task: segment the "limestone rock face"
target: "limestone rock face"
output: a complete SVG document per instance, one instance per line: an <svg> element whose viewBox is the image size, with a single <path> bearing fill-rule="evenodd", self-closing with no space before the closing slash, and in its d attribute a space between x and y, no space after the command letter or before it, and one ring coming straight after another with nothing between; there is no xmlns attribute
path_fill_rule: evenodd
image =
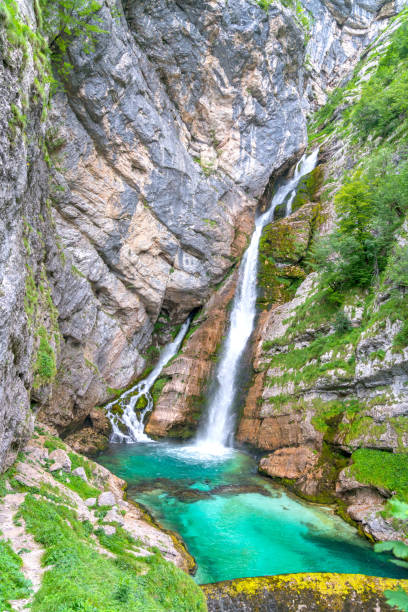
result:
<svg viewBox="0 0 408 612"><path fill-rule="evenodd" d="M63 92L54 97L47 122L41 121L42 103L35 92L37 74L33 52L8 45L3 20L0 33L5 60L0 67L0 219L1 238L0 255L0 470L10 465L31 430L35 413L64 436L76 436L77 449L85 446L78 429L92 427L91 409L113 398L112 389L124 388L142 372L154 325L160 313L166 315L172 325L180 323L194 309L205 304L243 250L258 201L272 177L289 167L306 147L306 111L324 99L323 89L334 86L356 63L362 50L386 23L395 8L374 2L337 4L308 0L305 6L314 17L306 49L304 28L292 10L274 2L267 12L251 0L206 0L200 3L134 2L103 0L98 25L105 33L97 36L95 49L86 54L78 41L69 46L67 61L73 66ZM38 28L34 0L19 1L20 16L35 32ZM38 352L41 342L53 359L51 371L45 377L39 366ZM43 162L43 139L52 161L52 169ZM100 448L99 432L92 448Z"/></svg>
<svg viewBox="0 0 408 612"><path fill-rule="evenodd" d="M318 453L305 446L301 447L299 446L280 449L269 455L261 459L259 466L260 471L272 477L292 479L297 479L304 475L307 470L316 465L318 458Z"/></svg>
<svg viewBox="0 0 408 612"><path fill-rule="evenodd" d="M214 362L213 358L220 344L228 315L227 307L234 295L238 275L234 273L218 291L210 298L198 320L194 321L192 334L186 341L180 353L162 372L162 376L168 379L156 403L153 411L146 425L146 431L149 435L186 437L196 430L198 420L200 416L203 404L203 394L214 367Z"/></svg>
<svg viewBox="0 0 408 612"><path fill-rule="evenodd" d="M247 0L235 0L231 4L206 2L198 8L193 3L169 8L167 3L127 3L123 14L113 17L113 2L106 0L100 13L100 27L108 33L99 37L95 51L86 56L74 43L69 50L69 59L74 68L63 93L54 100L53 119L61 144L57 152L65 168L53 178L60 187L53 195L55 220L60 242L76 274L56 279L55 296L64 341L61 352L61 372L51 398L42 406L40 419L58 428L78 449L83 447L75 431L85 424L92 407L109 399L109 387L122 388L144 369L141 353L150 339L153 325L161 311L169 314L171 323L178 323L209 298L212 286L221 281L247 242L242 237L250 230L257 198L262 194L272 174L298 155L306 143L305 119L302 109L303 32L289 11L277 6L267 13Z"/></svg>
<svg viewBox="0 0 408 612"><path fill-rule="evenodd" d="M398 539L402 537L391 521L379 515L392 492L366 482L359 482L344 467L353 461L352 453L360 448L404 454L408 440L408 349L397 342L402 323L397 314L383 309L384 316L378 316L378 311L390 298L391 290L374 290L374 302L363 316L363 303L358 295L349 297L343 309L349 321L349 336L336 329L336 322L325 304L316 299L316 274L309 274L298 288L292 300L270 304L270 310L260 316L254 340L253 378L237 433L238 440L268 453L260 462L260 470L275 478L292 479L295 491L324 501L338 497L347 503L349 516L360 522L364 531L375 539ZM321 154L327 164L325 170L335 191L339 175L352 161L344 147L341 153L337 142L331 142ZM327 204L321 210L326 222L317 229L323 235L333 222L331 205ZM268 229L269 240L278 235L283 222L279 220ZM407 247L405 223L397 240L398 246ZM292 256L293 251L284 252L284 246L280 245L281 261ZM296 214L284 220L289 232L292 223L296 224ZM308 228L301 230L308 236Z"/></svg>
<svg viewBox="0 0 408 612"><path fill-rule="evenodd" d="M352 2L324 0L306 0L303 5L307 11L311 13L314 19L311 28L311 33L306 50L309 78L307 82L307 95L308 101L313 108L326 100L327 92L335 88L339 82L350 76L356 62L361 53L384 29L388 23L388 19L401 10L403 4L398 1L376 0L356 0Z"/></svg>
<svg viewBox="0 0 408 612"><path fill-rule="evenodd" d="M49 330L50 322L45 307L45 295L50 290L45 271L46 258L52 258L57 249L48 231L49 219L45 202L47 193L48 175L38 140L44 136L44 128L40 123L41 104L33 101L34 83L37 73L30 44L27 40L27 58L22 49L9 44L2 17L0 28L0 44L2 60L0 64L0 472L12 464L22 444L27 440L33 427L34 415L30 405L31 388L35 378L35 364L39 340L38 331L40 327ZM35 17L32 2L28 0L19 3L22 18L36 30ZM44 290L38 293L32 289L36 282L41 282ZM28 108L23 108L23 101L28 101Z"/></svg>

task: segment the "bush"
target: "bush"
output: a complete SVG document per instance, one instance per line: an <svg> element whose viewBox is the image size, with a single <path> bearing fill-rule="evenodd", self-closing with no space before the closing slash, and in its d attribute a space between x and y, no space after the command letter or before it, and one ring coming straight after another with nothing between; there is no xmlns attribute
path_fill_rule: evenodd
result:
<svg viewBox="0 0 408 612"><path fill-rule="evenodd" d="M359 137L364 140L372 133L376 136L387 137L407 122L408 116L408 23L403 23L394 34L390 45L387 51L380 61L376 72L367 83L363 86L360 100L355 106L350 118L352 122L358 129Z"/></svg>
<svg viewBox="0 0 408 612"><path fill-rule="evenodd" d="M339 310L336 314L334 325L335 330L337 334L342 335L350 330L352 326L350 321L346 315L343 310Z"/></svg>
<svg viewBox="0 0 408 612"><path fill-rule="evenodd" d="M359 169L345 179L343 184L335 196L335 206L338 217L338 227L328 236L317 240L311 250L311 267L321 273L320 288L326 290L329 300L341 303L339 296L349 289L357 287L366 288L381 275L387 266L396 232L401 226L408 208L408 163L405 152L400 153L398 165L393 162L395 155L391 149L384 149L374 154L364 170ZM408 274L407 256L400 252L395 254L395 269L393 279L403 270Z"/></svg>

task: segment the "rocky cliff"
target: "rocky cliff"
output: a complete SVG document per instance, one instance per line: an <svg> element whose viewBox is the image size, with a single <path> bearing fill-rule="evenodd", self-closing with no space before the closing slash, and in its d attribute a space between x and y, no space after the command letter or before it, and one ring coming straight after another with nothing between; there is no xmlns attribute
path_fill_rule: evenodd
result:
<svg viewBox="0 0 408 612"><path fill-rule="evenodd" d="M193 5L101 3L94 47L85 51L78 40L70 43L66 59L71 67L62 92L53 97L47 119L49 66L40 64L48 54L39 5L8 0L2 11L2 79L7 85L2 94L3 219L2 300L2 412L2 466L8 465L31 425L31 415L40 409L41 417L66 436L90 421L90 409L111 397L111 388L123 388L144 369L143 352L149 344L154 325L161 312L175 325L208 299L214 285L221 281L244 245L239 228L246 217L249 221L270 177L305 147L306 135L302 98L304 32L291 10L277 4L267 12L251 2L206 3L198 9ZM34 381L41 360L46 365Z"/></svg>
<svg viewBox="0 0 408 612"><path fill-rule="evenodd" d="M194 429L201 400L227 320L226 306L232 297L234 274L225 280L244 250L258 202L266 203L276 176L286 171L306 147L306 116L325 101L326 93L350 76L354 65L400 7L394 3L334 4L328 2L258 3L247 0L173 3L102 2L96 16L97 32L92 45L84 49L82 38L68 41L65 59L70 68L52 97L52 32L44 30L41 3L7 0L1 10L1 145L2 223L0 368L1 372L0 469L10 466L22 442L30 435L36 413L69 441L87 436L92 426L106 432L106 424L95 409L143 373L150 344L161 340L193 310L203 307L182 352L166 369L148 427L155 435L178 435ZM262 414L260 395L273 395L260 372L250 393L238 436L264 450L296 454L295 465L314 468L326 433L312 424L313 416L301 418L280 404L280 417ZM316 229L325 225L314 200L264 236L278 267L285 266L284 282L263 270L264 303L287 300L307 273L302 263ZM279 323L278 308L260 317L262 344L272 342L294 304L286 303ZM331 159L331 171L338 176L347 163L333 143L322 154ZM381 380L375 362L361 367L364 381ZM359 383L346 377L341 379L342 393L353 395ZM402 445L404 435L389 426L383 438ZM361 444L336 439L340 452L350 452ZM327 400L334 382L309 392ZM397 387L401 382L394 359L387 371ZM362 338L359 353L363 363L372 340ZM297 305L312 282L309 276L298 293ZM364 416L377 427L375 408ZM263 348L258 346L256 364L264 361ZM294 254L284 246L294 240L297 246ZM311 191L319 195L320 178ZM392 341L387 327L383 342ZM349 304L358 317L359 305ZM395 408L389 418L401 417ZM372 401L371 391L363 398Z"/></svg>
<svg viewBox="0 0 408 612"><path fill-rule="evenodd" d="M325 101L327 93L344 79L351 76L351 72L363 52L386 26L390 16L394 15L401 8L394 4L343 5L336 7L329 3L312 2L304 4L304 8L299 4L288 7L295 13L295 20L301 27L305 35L302 52L303 66L298 83L302 112L305 117ZM187 435L191 430L191 425L197 418L197 402L191 401L189 388L190 380L195 380L195 397L201 397L205 392L207 378L197 372L211 372L225 328L225 314L220 312L216 323L211 329L211 335L214 339L210 354L200 356L201 350L197 348L197 333L183 347L183 354L189 355L194 353L195 357L194 361L180 358L166 374L170 380L177 374L176 390L173 383L169 382L163 389L167 397L159 398L148 425L150 433L156 435L165 435L177 424L174 433ZM268 203L276 171L271 176L270 182L261 199L263 205ZM306 222L311 230L316 210L310 208L301 211L300 216L312 216ZM298 267L294 266L286 271L292 279L304 274ZM273 4L266 14L271 28L277 6ZM291 114L286 125L290 131L297 125L298 117ZM248 234L250 226L241 223L241 230ZM290 158L286 156L286 163L281 165L281 170L287 169ZM153 20L155 32L164 27ZM304 250L308 245L308 236L304 235ZM275 29L275 36L281 41L281 33ZM247 92L256 97L255 90L247 88ZM174 410L169 402L171 388ZM287 235L289 245L294 236ZM204 352L208 352L209 346L205 341L206 347ZM174 93L175 100L179 98L179 94ZM167 48L163 55L168 58ZM276 237L281 242L282 235ZM197 386L197 373L200 382ZM196 74L190 78L198 78ZM149 28L153 28L149 21ZM180 371L182 359L183 365Z"/></svg>
<svg viewBox="0 0 408 612"><path fill-rule="evenodd" d="M391 56L406 28L404 14L385 32L342 93L342 111L334 103L316 118L314 135L320 143L320 164L298 195L299 210L286 219L274 223L266 230L261 248L260 283L263 288L262 305L268 309L260 317L255 341L254 376L238 431L238 439L266 452L260 463L261 471L284 482L306 498L323 501L337 500L347 508L348 516L359 523L370 537L383 540L405 538L406 524L393 518L394 503L405 503L406 488L399 476L407 467L407 349L405 304L406 282L401 262L406 258L405 190L398 185L405 173L405 132L388 120L386 139L378 131L376 140L356 135L356 129L377 130L376 124L367 126L360 113L391 66ZM341 280L342 228L352 209L359 224L362 208L367 212L373 202L375 223L369 212L364 222L370 229L365 238L374 250L386 231L387 237L373 261L368 279L360 280L366 265L357 255L357 242L351 246L346 259L347 276ZM315 244L334 244L320 241L323 235L335 236L336 250L324 252L328 259L319 272L307 273L320 256ZM395 222L383 211L400 205ZM291 270L294 265L304 272L294 279ZM290 300L290 290L297 292ZM349 238L354 231L348 226ZM380 179L379 168L385 169Z"/></svg>

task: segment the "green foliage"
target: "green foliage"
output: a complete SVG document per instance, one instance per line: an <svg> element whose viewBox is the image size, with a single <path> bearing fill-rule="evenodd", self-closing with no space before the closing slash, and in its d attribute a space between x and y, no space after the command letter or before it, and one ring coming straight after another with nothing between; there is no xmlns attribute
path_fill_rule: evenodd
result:
<svg viewBox="0 0 408 612"><path fill-rule="evenodd" d="M43 15L44 33L48 39L52 60L60 76L66 78L73 67L67 60L67 52L72 41L76 40L81 45L81 49L84 53L88 54L94 50L98 35L105 33L98 24L102 20L97 16L101 8L101 4L95 0L59 0L55 2L48 0L40 0L40 4Z"/></svg>
<svg viewBox="0 0 408 612"><path fill-rule="evenodd" d="M404 22L396 31L392 38L392 42L386 52L380 60L376 71L369 81L363 85L360 99L353 109L350 120L358 130L359 138L365 139L371 134L384 138L389 136L396 131L407 134L408 116L408 23Z"/></svg>
<svg viewBox="0 0 408 612"><path fill-rule="evenodd" d="M22 561L20 557L14 552L9 544L3 540L0 540L0 611L12 610L10 600L26 598L30 596L31 587L31 583L26 579L21 571Z"/></svg>
<svg viewBox="0 0 408 612"><path fill-rule="evenodd" d="M385 542L379 542L375 544L374 548L376 552L393 552L394 556L400 559L408 559L408 546L400 541L387 541Z"/></svg>
<svg viewBox="0 0 408 612"><path fill-rule="evenodd" d="M337 334L341 335L351 330L351 323L350 321L344 312L344 310L340 309L336 314L335 318L334 327Z"/></svg>
<svg viewBox="0 0 408 612"><path fill-rule="evenodd" d="M397 519L402 520L408 520L408 503L399 500L394 498L390 498L387 503L387 514Z"/></svg>
<svg viewBox="0 0 408 612"><path fill-rule="evenodd" d="M47 439L44 443L44 447L48 449L51 452L57 449L67 450L66 449L66 445L59 438L52 436Z"/></svg>
<svg viewBox="0 0 408 612"><path fill-rule="evenodd" d="M49 342L49 339L47 331L44 326L41 326L38 331L38 335L40 339L36 360L34 366L34 371L35 377L34 384L34 388L37 388L44 384L49 384L54 380L57 371L56 366L56 359L54 351Z"/></svg>
<svg viewBox="0 0 408 612"><path fill-rule="evenodd" d="M341 304L341 294L351 288L359 287L364 288L369 287L375 280L379 281L380 275L386 268L396 232L400 227L408 208L408 161L401 152L399 164L395 167L392 150L384 149L371 156L364 172L360 169L345 180L335 197L335 206L339 221L338 226L332 234L317 241L312 248L311 259L311 266L321 273L320 287L327 292L327 298ZM394 277L407 266L406 248L395 259Z"/></svg>
<svg viewBox="0 0 408 612"><path fill-rule="evenodd" d="M396 453L390 453L378 450L363 448L355 451L352 455L353 464L350 467L350 473L360 482L384 488L390 491L395 491L399 499L403 501L408 501L408 481L406 475L408 472L408 454Z"/></svg>
<svg viewBox="0 0 408 612"><path fill-rule="evenodd" d="M401 588L395 591L387 590L383 592L386 598L388 605L404 612L408 612L408 594Z"/></svg>
<svg viewBox="0 0 408 612"><path fill-rule="evenodd" d="M326 126L330 125L326 132L334 130L334 126L331 122L334 114L338 109L342 101L344 94L343 88L337 88L329 94L325 105L320 108L313 116L312 129L318 132L322 131Z"/></svg>
<svg viewBox="0 0 408 612"><path fill-rule="evenodd" d="M35 596L31 608L32 612L97 612L139 612L151 611L204 612L206 608L203 593L189 576L157 555L141 560L126 552L128 547L134 547L134 541L120 532L120 537L113 538L115 557L111 558L97 552L87 522L82 523L72 509L27 495L19 513L26 522L26 527L45 550L43 564L52 567L45 574L41 587ZM109 545L109 536L103 543Z"/></svg>
<svg viewBox="0 0 408 612"><path fill-rule="evenodd" d="M274 0L256 0L257 3L264 11L268 12L270 6L273 4Z"/></svg>
<svg viewBox="0 0 408 612"><path fill-rule="evenodd" d="M399 289L408 287L408 248L397 245L390 259L387 279L393 286Z"/></svg>

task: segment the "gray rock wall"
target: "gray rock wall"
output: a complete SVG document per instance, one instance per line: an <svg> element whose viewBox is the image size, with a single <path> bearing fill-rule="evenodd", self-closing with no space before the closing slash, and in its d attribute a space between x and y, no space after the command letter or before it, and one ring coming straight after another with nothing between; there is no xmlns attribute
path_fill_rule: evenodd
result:
<svg viewBox="0 0 408 612"><path fill-rule="evenodd" d="M91 408L112 396L110 388L122 388L143 371L144 355L159 313L167 314L172 324L182 321L191 310L205 303L242 252L258 200L273 175L297 157L306 146L306 112L325 87L334 85L356 62L362 49L377 31L377 7L335 6L312 0L306 6L315 18L306 50L306 32L293 10L274 3L267 12L250 0L209 0L201 3L164 0L146 2L105 0L100 13L102 33L90 54L74 41L68 52L73 68L62 92L54 98L47 123L41 121L42 104L35 85L34 51L29 46L26 54L7 41L5 21L1 21L0 103L1 215L0 277L2 284L0 296L0 468L8 466L31 427L35 412L66 436L88 421ZM21 18L36 31L37 21L32 0L19 1ZM363 15L366 32L346 31L346 25L354 14ZM39 355L51 359L50 376L43 377ZM305 56L313 48L311 77L304 69ZM44 164L44 138L54 167Z"/></svg>

